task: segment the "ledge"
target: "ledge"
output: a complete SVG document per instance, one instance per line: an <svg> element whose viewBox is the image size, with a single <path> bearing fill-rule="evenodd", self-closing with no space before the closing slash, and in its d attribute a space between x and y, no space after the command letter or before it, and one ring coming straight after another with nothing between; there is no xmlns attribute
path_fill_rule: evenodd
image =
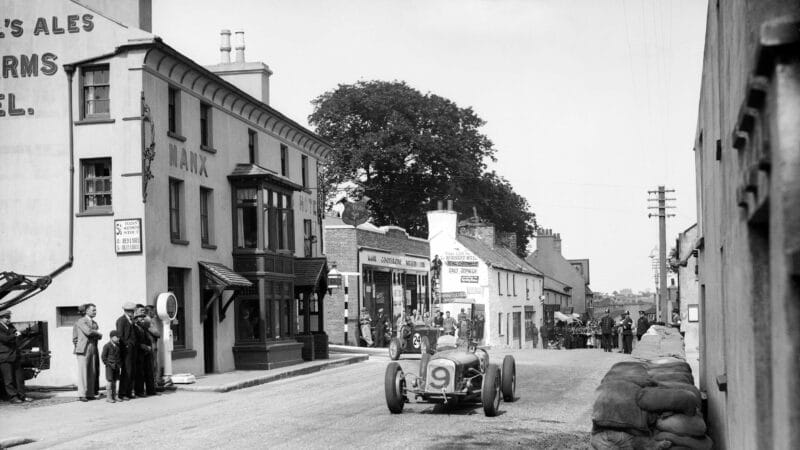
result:
<svg viewBox="0 0 800 450"><path fill-rule="evenodd" d="M201 247L205 249L215 250L218 248L217 245L209 244L201 244Z"/></svg>
<svg viewBox="0 0 800 450"><path fill-rule="evenodd" d="M186 140L186 137L170 131L167 131L167 136L180 141L183 142L187 141Z"/></svg>
<svg viewBox="0 0 800 450"><path fill-rule="evenodd" d="M195 358L197 355L197 351L192 349L177 349L172 351L172 360L181 359Z"/></svg>
<svg viewBox="0 0 800 450"><path fill-rule="evenodd" d="M209 146L204 145L200 145L200 150L211 153L217 153L217 149L214 148Z"/></svg>
<svg viewBox="0 0 800 450"><path fill-rule="evenodd" d="M190 242L186 240L178 239L172 239L171 237L171 242L172 244L181 245L189 245Z"/></svg>
<svg viewBox="0 0 800 450"><path fill-rule="evenodd" d="M107 124L114 123L116 119L108 118L88 118L72 122L77 126L85 125L102 124Z"/></svg>
<svg viewBox="0 0 800 450"><path fill-rule="evenodd" d="M75 217L84 217L105 216L113 216L114 214L113 210L107 210L93 211L89 210L91 211L86 211L77 213L76 212Z"/></svg>

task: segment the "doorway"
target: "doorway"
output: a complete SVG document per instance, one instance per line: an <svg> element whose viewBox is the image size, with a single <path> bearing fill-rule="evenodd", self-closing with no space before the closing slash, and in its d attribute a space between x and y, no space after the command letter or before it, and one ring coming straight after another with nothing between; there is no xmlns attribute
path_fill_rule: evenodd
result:
<svg viewBox="0 0 800 450"><path fill-rule="evenodd" d="M215 368L214 363L215 356L214 351L214 322L216 314L213 307L208 310L207 315L203 323L203 339L204 369L205 373L213 373ZM203 307L205 308L212 299L215 291L206 288L203 292Z"/></svg>
<svg viewBox="0 0 800 450"><path fill-rule="evenodd" d="M518 348L522 348L521 334L522 323L521 316L521 312L513 312L513 343L514 347Z"/></svg>

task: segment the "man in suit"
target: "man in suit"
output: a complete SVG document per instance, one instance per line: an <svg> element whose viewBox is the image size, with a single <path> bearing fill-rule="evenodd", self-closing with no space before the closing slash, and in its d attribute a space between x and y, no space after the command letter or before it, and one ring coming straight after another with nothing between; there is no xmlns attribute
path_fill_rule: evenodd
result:
<svg viewBox="0 0 800 450"><path fill-rule="evenodd" d="M639 312L640 316L637 322L636 329L637 341L640 341L642 336L646 333L650 326L649 322L646 315L644 311L640 310Z"/></svg>
<svg viewBox="0 0 800 450"><path fill-rule="evenodd" d="M147 317L142 308L140 313L135 316L134 321L134 331L136 338L137 355L136 368L136 372L134 372L134 392L137 397L144 397L156 395L153 375L152 354L153 341L148 331L149 325L147 321Z"/></svg>
<svg viewBox="0 0 800 450"><path fill-rule="evenodd" d="M602 345L604 352L611 352L612 344L612 335L614 327L614 320L610 316L610 310L606 308L605 315L601 318L600 322Z"/></svg>
<svg viewBox="0 0 800 450"><path fill-rule="evenodd" d="M136 345L136 336L134 328L133 316L136 305L132 302L126 302L123 306L124 314L117 319L116 324L116 328L120 341L121 373L119 387L119 400L129 400L133 398L133 378L136 371L137 352Z"/></svg>
<svg viewBox="0 0 800 450"><path fill-rule="evenodd" d="M21 334L11 323L11 311L7 310L0 312L0 377L3 380L6 393L9 397L11 403L31 402L33 400L25 395L24 377L17 345L17 339Z"/></svg>
<svg viewBox="0 0 800 450"><path fill-rule="evenodd" d="M75 346L74 352L76 356L78 365L78 378L77 383L79 400L83 402L94 399L99 393L99 357L97 344L102 335L98 330L98 325L93 319L96 315L96 306L91 303L80 305L84 316L77 320L73 326L73 339Z"/></svg>
<svg viewBox="0 0 800 450"><path fill-rule="evenodd" d="M629 311L625 311L621 324L623 339L623 353L627 354L631 354L632 350L632 343L633 331L632 333L633 323Z"/></svg>

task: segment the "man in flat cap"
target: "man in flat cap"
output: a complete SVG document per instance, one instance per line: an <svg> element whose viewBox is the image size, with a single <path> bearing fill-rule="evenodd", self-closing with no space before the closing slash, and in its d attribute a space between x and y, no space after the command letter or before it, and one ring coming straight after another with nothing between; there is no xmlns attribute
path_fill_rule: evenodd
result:
<svg viewBox="0 0 800 450"><path fill-rule="evenodd" d="M116 324L116 330L120 340L119 345L120 349L121 369L118 397L120 401L129 400L133 398L133 378L136 372L136 361L137 357L136 344L136 337L133 318L136 304L132 302L126 302L123 306L124 314L117 319Z"/></svg>
<svg viewBox="0 0 800 450"><path fill-rule="evenodd" d="M18 347L17 339L21 334L11 323L11 310L0 311L0 374L4 383L5 390L10 399L11 403L31 402L33 400L25 395L24 379Z"/></svg>

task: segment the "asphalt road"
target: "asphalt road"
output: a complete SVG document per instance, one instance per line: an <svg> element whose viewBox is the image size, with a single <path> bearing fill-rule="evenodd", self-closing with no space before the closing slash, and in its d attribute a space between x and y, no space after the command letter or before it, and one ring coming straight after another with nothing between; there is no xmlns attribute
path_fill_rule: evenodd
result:
<svg viewBox="0 0 800 450"><path fill-rule="evenodd" d="M592 350L511 351L517 361L517 401L501 404L499 417L486 418L480 405L445 408L428 404L408 403L401 415L390 415L385 403L383 381L388 358L374 357L365 362L228 393L175 392L157 397L116 404L99 401L87 403L75 402L15 411L0 418L0 435L32 436L37 441L19 448L220 448L428 448L465 447L588 448L594 390L605 373L614 362L630 358L626 355ZM418 371L418 356L409 355L400 360L404 370ZM490 351L492 362L500 362L504 353Z"/></svg>

